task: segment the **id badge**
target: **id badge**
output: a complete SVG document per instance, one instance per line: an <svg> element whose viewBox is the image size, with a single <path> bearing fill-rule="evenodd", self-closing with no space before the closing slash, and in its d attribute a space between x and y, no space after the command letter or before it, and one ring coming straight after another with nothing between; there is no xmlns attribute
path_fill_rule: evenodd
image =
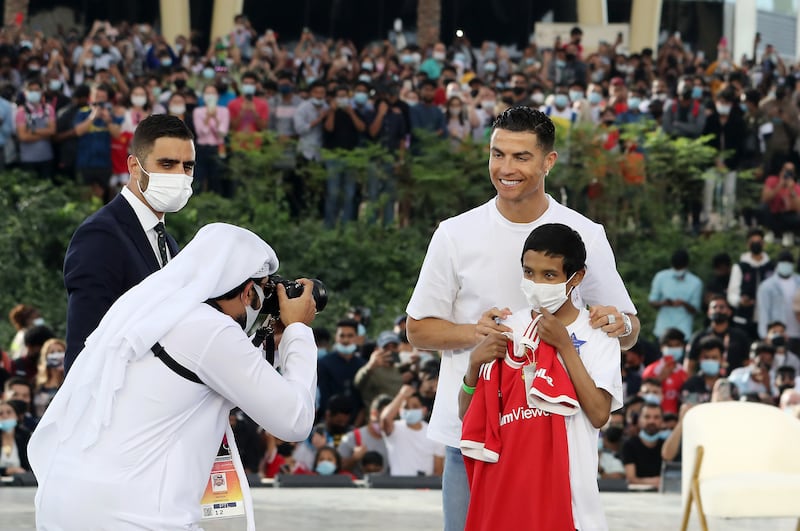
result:
<svg viewBox="0 0 800 531"><path fill-rule="evenodd" d="M236 471L227 441L223 438L223 442L212 466L208 483L201 501L202 515L202 520L211 520L245 516L244 500L238 475Z"/></svg>

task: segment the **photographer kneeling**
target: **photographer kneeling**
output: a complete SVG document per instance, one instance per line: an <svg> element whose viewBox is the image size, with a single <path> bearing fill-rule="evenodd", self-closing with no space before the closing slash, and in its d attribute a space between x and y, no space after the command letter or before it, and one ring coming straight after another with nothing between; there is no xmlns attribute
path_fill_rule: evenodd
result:
<svg viewBox="0 0 800 531"><path fill-rule="evenodd" d="M268 432L285 441L305 440L313 426L317 353L310 325L316 310L311 280L301 280L302 294L290 299L283 284L274 285L284 330L278 352L282 375L277 372L246 333L256 320L271 284L268 277L278 269L278 259L271 247L251 231L220 223L203 227L183 251L161 269L127 292L112 306L92 335L41 421L29 445L29 461L40 485L36 497L36 526L43 529L195 529L201 515L200 505L223 435L227 437L241 489L249 529L254 529L249 491L229 423L229 410L237 406Z"/></svg>

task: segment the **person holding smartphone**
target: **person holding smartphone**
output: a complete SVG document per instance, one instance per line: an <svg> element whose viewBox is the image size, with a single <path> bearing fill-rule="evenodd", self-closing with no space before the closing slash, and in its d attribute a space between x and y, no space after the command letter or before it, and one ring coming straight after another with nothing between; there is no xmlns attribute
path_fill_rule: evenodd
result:
<svg viewBox="0 0 800 531"><path fill-rule="evenodd" d="M405 382L400 367L399 350L400 340L398 336L391 331L382 331L378 336L376 348L372 353L367 363L359 369L355 376L355 384L361 393L364 404L370 404L377 397L383 393L393 397Z"/></svg>
<svg viewBox="0 0 800 531"><path fill-rule="evenodd" d="M787 161L783 165L778 175L769 176L764 182L761 193L761 224L774 234L782 237L782 245L787 246L793 245L795 232L800 228L800 186L797 182L797 176L795 166L792 162Z"/></svg>

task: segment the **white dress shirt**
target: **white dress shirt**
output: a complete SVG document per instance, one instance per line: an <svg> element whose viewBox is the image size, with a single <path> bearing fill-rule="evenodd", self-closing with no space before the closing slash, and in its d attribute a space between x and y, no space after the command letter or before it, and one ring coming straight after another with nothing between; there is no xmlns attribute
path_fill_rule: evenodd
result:
<svg viewBox="0 0 800 531"><path fill-rule="evenodd" d="M159 221L165 223L165 215L160 220L148 206L144 203L127 187L123 187L120 193L128 202L131 206L150 243L156 258L161 267L165 265L161 260L160 253L158 249L158 236L154 228ZM170 259L172 258L169 247L167 244L167 254Z"/></svg>

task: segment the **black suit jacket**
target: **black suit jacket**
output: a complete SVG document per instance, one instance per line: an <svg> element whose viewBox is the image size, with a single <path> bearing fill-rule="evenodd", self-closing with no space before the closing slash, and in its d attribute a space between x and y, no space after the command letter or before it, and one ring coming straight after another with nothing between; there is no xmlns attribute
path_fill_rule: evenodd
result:
<svg viewBox="0 0 800 531"><path fill-rule="evenodd" d="M86 337L93 332L111 305L126 291L160 268L156 255L133 209L125 198L120 195L84 221L75 232L67 250L64 265L64 280L68 295L65 371L68 371L78 354L83 348ZM172 257L179 251L175 240L167 234L167 244Z"/></svg>

